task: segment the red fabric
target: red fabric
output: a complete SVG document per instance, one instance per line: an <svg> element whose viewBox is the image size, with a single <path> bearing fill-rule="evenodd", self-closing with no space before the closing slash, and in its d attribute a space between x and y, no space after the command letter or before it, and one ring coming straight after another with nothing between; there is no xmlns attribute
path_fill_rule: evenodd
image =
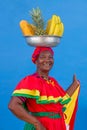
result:
<svg viewBox="0 0 87 130"><path fill-rule="evenodd" d="M54 52L53 52L52 48L48 47L36 47L36 48L33 53L32 56L32 60L34 64L37 59L40 53L41 52L46 50L50 51L53 56Z"/></svg>
<svg viewBox="0 0 87 130"><path fill-rule="evenodd" d="M15 90L25 89L34 90L34 89L39 91L40 92L40 96L50 96L57 97L61 96L62 97L66 95L66 93L63 89L54 78L50 77L49 77L52 82L54 82L54 84L50 83L47 83L47 81L40 77L39 77L37 73L35 73L35 74L27 76L20 81L16 87Z"/></svg>
<svg viewBox="0 0 87 130"><path fill-rule="evenodd" d="M61 105L61 104L57 102L57 103L41 104L39 104L37 103L35 97L34 99L32 98L26 98L26 99L25 103L27 107L30 112L54 112L61 113L62 115L62 117L60 118L54 118L56 119L52 118L54 119L47 117L35 117L45 126L46 130L66 130L66 129L63 113L62 111L63 105ZM46 96L44 95L49 96L49 95L51 96L58 97L60 95L63 97L66 93L62 88L57 82L54 78L50 77L49 77L53 82L54 80L54 85L46 83L48 82L46 81L40 77L39 78L37 74L33 74L33 75L25 77L21 82L17 85L16 90L20 90L21 88L24 89L22 88L33 90L31 89L36 89L40 91L40 95Z"/></svg>
<svg viewBox="0 0 87 130"><path fill-rule="evenodd" d="M61 105L57 103L43 104L38 104L37 105L36 100L32 99L27 99L26 103L28 104L26 104L28 108L30 111L31 112L54 112L61 113L62 105ZM63 112L62 114L62 118L58 118L56 119L52 118L54 119L47 117L36 117L43 125L44 127L45 125L46 130L66 130L65 121L64 122Z"/></svg>
<svg viewBox="0 0 87 130"><path fill-rule="evenodd" d="M66 127L64 122L64 118L62 117L63 118L54 119L46 117L40 117L42 118L38 117L37 119L43 124L44 127L45 125L46 130L66 130Z"/></svg>

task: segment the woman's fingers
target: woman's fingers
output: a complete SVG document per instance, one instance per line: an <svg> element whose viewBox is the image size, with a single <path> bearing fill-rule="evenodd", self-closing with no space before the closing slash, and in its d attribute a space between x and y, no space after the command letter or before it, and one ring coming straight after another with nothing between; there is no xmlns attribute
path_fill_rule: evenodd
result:
<svg viewBox="0 0 87 130"><path fill-rule="evenodd" d="M73 82L77 84L78 86L80 84L79 80L77 80L75 73L73 76Z"/></svg>
<svg viewBox="0 0 87 130"><path fill-rule="evenodd" d="M73 82L77 80L76 77L75 73L73 76Z"/></svg>

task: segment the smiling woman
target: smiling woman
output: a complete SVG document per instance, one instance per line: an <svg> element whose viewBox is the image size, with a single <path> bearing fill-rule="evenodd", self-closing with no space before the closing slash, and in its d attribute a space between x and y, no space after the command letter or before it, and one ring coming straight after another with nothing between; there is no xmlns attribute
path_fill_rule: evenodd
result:
<svg viewBox="0 0 87 130"><path fill-rule="evenodd" d="M53 51L50 47L37 47L34 52L32 56L32 60L37 66L37 72L41 75L43 75L39 73L44 73L45 71L45 77L47 75L48 77L48 73L49 71L52 67L54 62L53 57L54 52Z"/></svg>
<svg viewBox="0 0 87 130"><path fill-rule="evenodd" d="M54 62L52 54L48 51L43 51L45 52L41 52L38 58L39 59L35 61L37 62L35 62L37 66L37 72L39 73L43 73L41 72L45 73L44 72L46 73L47 72L48 73L48 69L49 71L52 67ZM48 74L47 74L47 75L48 75Z"/></svg>
<svg viewBox="0 0 87 130"><path fill-rule="evenodd" d="M8 106L9 108L17 117L26 122L24 129L25 130L67 130L73 130L73 126L74 122L73 120L72 127L72 128L69 126L69 122L70 118L67 118L67 122L65 121L65 117L69 117L66 114L70 112L64 112L67 107L66 103L67 104L68 104L72 98L72 96L76 89L78 88L79 84L79 83L74 75L73 82L67 90L68 91L64 91L62 87L59 84L53 77L49 76L49 72L51 69L54 63L54 61L53 57L54 53L52 49L49 47L37 47L34 51L32 55L32 60L33 62L36 66L36 71L34 74L30 75L27 76L20 81L13 92L11 100ZM74 102L75 105L76 101L71 100ZM71 104L72 108L74 107Z"/></svg>

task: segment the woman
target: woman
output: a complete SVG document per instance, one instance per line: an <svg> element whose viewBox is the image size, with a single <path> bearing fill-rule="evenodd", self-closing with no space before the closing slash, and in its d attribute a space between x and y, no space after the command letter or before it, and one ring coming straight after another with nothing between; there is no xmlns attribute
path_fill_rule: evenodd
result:
<svg viewBox="0 0 87 130"><path fill-rule="evenodd" d="M35 73L26 77L22 79L16 87L12 95L12 97L8 106L9 108L17 117L26 122L24 129L25 130L66 130L65 120L65 116L64 113L65 107L64 105L69 103L70 99L70 98L76 89L78 87L79 83L74 75L73 82L67 90L66 93L53 77L49 76L49 72L51 69L54 63L54 61L53 57L54 53L52 49L49 47L37 47L34 51L32 58L33 63L35 63L37 69Z"/></svg>

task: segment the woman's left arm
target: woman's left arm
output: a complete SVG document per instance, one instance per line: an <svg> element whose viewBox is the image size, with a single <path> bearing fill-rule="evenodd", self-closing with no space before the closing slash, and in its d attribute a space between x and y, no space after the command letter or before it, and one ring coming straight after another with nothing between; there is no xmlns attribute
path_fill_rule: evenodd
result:
<svg viewBox="0 0 87 130"><path fill-rule="evenodd" d="M75 90L79 87L80 87L80 83L77 79L75 74L73 77L73 81L71 85L70 85L66 91L70 97L71 96L72 96Z"/></svg>

